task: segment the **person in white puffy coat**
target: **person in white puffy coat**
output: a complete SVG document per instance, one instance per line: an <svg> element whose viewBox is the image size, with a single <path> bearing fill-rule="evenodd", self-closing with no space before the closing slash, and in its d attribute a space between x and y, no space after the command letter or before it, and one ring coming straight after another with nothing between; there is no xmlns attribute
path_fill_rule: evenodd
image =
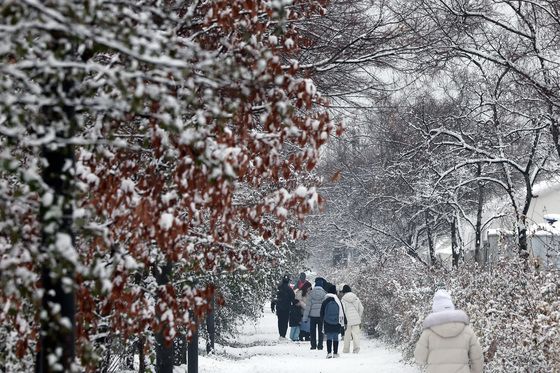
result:
<svg viewBox="0 0 560 373"><path fill-rule="evenodd" d="M342 291L343 295L341 301L344 311L346 321L345 326L344 340L343 353L349 353L350 351L351 342L353 342L353 353L358 353L360 350L360 326L362 319L364 308L360 300L351 290L350 285L344 285Z"/></svg>
<svg viewBox="0 0 560 373"><path fill-rule="evenodd" d="M425 366L428 373L483 373L483 353L477 337L469 324L469 319L465 312L456 309L448 292L444 290L438 290L435 294L433 300L432 313L425 318L423 325L423 331L414 351L415 360L419 364Z"/></svg>

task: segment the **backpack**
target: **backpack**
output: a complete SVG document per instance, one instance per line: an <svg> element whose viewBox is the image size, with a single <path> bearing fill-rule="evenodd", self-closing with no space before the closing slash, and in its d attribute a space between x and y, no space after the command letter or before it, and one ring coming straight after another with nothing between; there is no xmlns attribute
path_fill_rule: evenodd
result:
<svg viewBox="0 0 560 373"><path fill-rule="evenodd" d="M339 322L339 308L336 302L337 301L332 300L327 303L325 307L324 318L324 322L325 322L332 325L337 325Z"/></svg>

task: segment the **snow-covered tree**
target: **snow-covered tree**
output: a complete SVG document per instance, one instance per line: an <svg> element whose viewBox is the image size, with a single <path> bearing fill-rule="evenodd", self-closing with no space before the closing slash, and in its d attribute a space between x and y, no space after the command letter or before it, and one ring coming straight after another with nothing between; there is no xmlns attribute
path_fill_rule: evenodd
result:
<svg viewBox="0 0 560 373"><path fill-rule="evenodd" d="M163 343L169 343L179 329L195 329L189 310L200 316L206 311L215 286L196 279L204 274L274 265L274 252L259 252L249 243L262 235L276 251L285 237L298 237L296 222L318 204L317 192L301 177L316 164L319 149L336 127L323 107L324 102L311 80L299 74L298 62L293 60L298 50L297 21L324 12L322 1L169 1L158 3L130 1L98 1L82 2L25 0L0 5L1 70L0 139L2 147L1 221L2 289L2 325L11 325L19 334L5 348L28 360L37 346L41 371L73 370L75 338L77 334L81 364L91 366L97 362L89 341L103 326L125 337L150 331L161 333ZM35 318L41 317L40 345L33 343L40 330Z"/></svg>

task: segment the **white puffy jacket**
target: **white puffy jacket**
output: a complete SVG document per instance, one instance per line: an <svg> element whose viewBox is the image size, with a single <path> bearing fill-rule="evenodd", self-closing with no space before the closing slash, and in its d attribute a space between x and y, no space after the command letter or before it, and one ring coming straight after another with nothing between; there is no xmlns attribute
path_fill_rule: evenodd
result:
<svg viewBox="0 0 560 373"><path fill-rule="evenodd" d="M307 320L310 317L320 317L320 312L323 301L327 293L321 286L315 286L308 294L308 298L306 303L306 307L304 313L303 320Z"/></svg>
<svg viewBox="0 0 560 373"><path fill-rule="evenodd" d="M345 293L341 300L344 309L344 313L347 321L347 326L357 325L361 324L362 317L364 308L361 302L357 296L353 292Z"/></svg>
<svg viewBox="0 0 560 373"><path fill-rule="evenodd" d="M468 316L461 310L447 310L430 314L424 321L424 329L416 346L414 354L417 364L427 365L427 373L483 373L483 353L477 338L469 324Z"/></svg>

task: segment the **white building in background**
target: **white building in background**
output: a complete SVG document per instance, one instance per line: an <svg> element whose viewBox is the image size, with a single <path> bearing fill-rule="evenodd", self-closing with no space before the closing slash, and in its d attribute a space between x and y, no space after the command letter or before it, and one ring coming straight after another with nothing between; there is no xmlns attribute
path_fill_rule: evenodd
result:
<svg viewBox="0 0 560 373"><path fill-rule="evenodd" d="M560 268L560 184L543 183L535 187L534 192L535 196L531 203L527 217L528 229L528 243L530 254L544 266ZM515 220L507 199L504 197L493 200L486 205L483 220L485 222L494 216L504 216L493 220L484 229L482 238L483 244L481 255L482 264L490 263L500 255L517 254L517 235L512 230ZM451 267L451 240L447 231L443 236L435 237L435 250L436 256L446 267ZM474 260L475 235L474 230L468 223L462 221L461 232L466 260ZM425 259L429 261L429 256L427 252L421 252Z"/></svg>
<svg viewBox="0 0 560 373"><path fill-rule="evenodd" d="M546 215L553 215L555 214L560 215L560 183L553 184L547 183L538 185L535 189L534 196L528 214L528 221L537 224L543 223Z"/></svg>
<svg viewBox="0 0 560 373"><path fill-rule="evenodd" d="M541 184L535 188L534 195L527 217L528 229L528 244L529 254L547 268L560 268L560 184ZM511 230L513 223L505 219L499 219L493 225L483 233L483 244L482 261L489 264L500 255L516 252L516 233Z"/></svg>

